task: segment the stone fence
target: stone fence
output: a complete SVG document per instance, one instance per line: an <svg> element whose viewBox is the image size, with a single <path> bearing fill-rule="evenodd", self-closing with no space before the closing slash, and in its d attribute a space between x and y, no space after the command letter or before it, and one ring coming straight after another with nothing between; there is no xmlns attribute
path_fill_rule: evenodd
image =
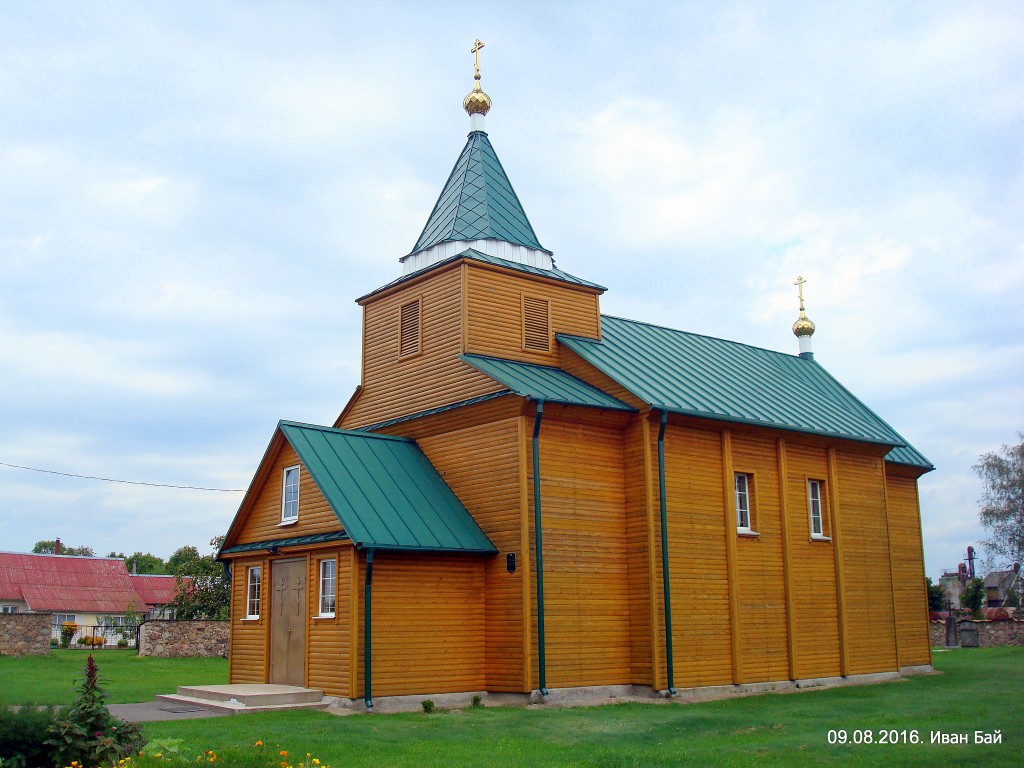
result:
<svg viewBox="0 0 1024 768"><path fill-rule="evenodd" d="M140 626L139 639L139 656L176 657L228 656L229 640L229 621L188 621L154 620L146 622Z"/></svg>
<svg viewBox="0 0 1024 768"><path fill-rule="evenodd" d="M48 654L50 650L52 616L48 613L17 613L13 614L0 614L0 655L35 655Z"/></svg>
<svg viewBox="0 0 1024 768"><path fill-rule="evenodd" d="M1024 646L1024 621L1002 619L987 621L959 620L957 624L962 647ZM930 621L931 646L944 648L946 635L945 623L941 621Z"/></svg>

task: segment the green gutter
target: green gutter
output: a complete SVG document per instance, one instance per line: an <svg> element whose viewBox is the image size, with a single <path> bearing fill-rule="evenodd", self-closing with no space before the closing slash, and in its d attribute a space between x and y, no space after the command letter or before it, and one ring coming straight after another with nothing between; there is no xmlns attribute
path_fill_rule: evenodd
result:
<svg viewBox="0 0 1024 768"><path fill-rule="evenodd" d="M364 702L368 711L373 709L372 692L372 634L371 630L372 608L372 577L375 549L368 549L367 552L364 585Z"/></svg>
<svg viewBox="0 0 1024 768"><path fill-rule="evenodd" d="M674 696L676 692L674 684L673 640L668 550L666 482L664 440L668 416L667 411L661 410L660 426L658 436L659 503L660 508L661 546L664 604L664 612L667 680L669 696Z"/></svg>
<svg viewBox="0 0 1024 768"><path fill-rule="evenodd" d="M545 616L544 611L543 556L541 506L541 488L539 442L539 436L543 414L544 399L539 399L537 405L532 441L533 457L534 492L536 551L537 589L538 662L540 694L545 697L548 693L546 682Z"/></svg>

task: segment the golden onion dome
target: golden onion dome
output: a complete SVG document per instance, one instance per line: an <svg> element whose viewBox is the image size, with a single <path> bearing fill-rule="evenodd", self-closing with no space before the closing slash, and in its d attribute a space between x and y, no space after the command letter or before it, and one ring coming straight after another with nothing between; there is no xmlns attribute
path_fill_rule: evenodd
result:
<svg viewBox="0 0 1024 768"><path fill-rule="evenodd" d="M798 337L808 337L813 335L815 331L815 324L806 316L805 312L801 310L800 317L794 323L792 327L793 333Z"/></svg>
<svg viewBox="0 0 1024 768"><path fill-rule="evenodd" d="M491 107L491 99L480 87L479 82L477 82L472 90L464 99L463 106L467 114L471 115L475 114L486 115Z"/></svg>

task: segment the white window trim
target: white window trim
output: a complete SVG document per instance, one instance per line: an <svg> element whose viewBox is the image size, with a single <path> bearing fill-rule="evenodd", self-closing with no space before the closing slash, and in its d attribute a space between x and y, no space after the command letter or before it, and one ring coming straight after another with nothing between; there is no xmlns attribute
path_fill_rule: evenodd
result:
<svg viewBox="0 0 1024 768"><path fill-rule="evenodd" d="M280 526L295 524L298 520L299 514L299 504L301 477L301 472L300 465L297 464L284 468L282 476L281 519ZM286 516L287 499L287 483L288 473L294 469L296 473L295 494L295 514L292 516Z"/></svg>
<svg viewBox="0 0 1024 768"><path fill-rule="evenodd" d="M336 616L337 600L337 563L335 558L319 559L318 574L319 585L318 604L318 614L316 618L333 618ZM329 563L334 566L332 575L333 589L333 593L332 597L334 601L335 611L323 612L324 599L325 595L324 588L324 567Z"/></svg>
<svg viewBox="0 0 1024 768"><path fill-rule="evenodd" d="M746 472L736 472L734 475L734 492L737 532L738 535L756 537L760 536L752 526L753 510L751 487L753 483L753 474ZM741 509L740 500L740 494L737 485L738 481L741 477L745 479L744 484L744 495L746 503L746 516L747 526L742 526L740 519L740 513Z"/></svg>
<svg viewBox="0 0 1024 768"><path fill-rule="evenodd" d="M261 606L262 594L262 566L249 566L246 571L246 602L245 607L246 613L244 617L245 620L257 620L261 617L259 611ZM253 592L254 583L252 576L255 571L257 574L257 581L255 582L256 594L254 599ZM256 604L257 614L250 613L254 601Z"/></svg>
<svg viewBox="0 0 1024 768"><path fill-rule="evenodd" d="M811 539L817 541L830 541L831 539L825 534L824 519L824 507L822 498L823 482L812 478L807 478L807 492L810 535ZM817 503L817 510L818 530L815 530L815 519L814 508L815 500ZM817 487L817 499L812 494L812 487Z"/></svg>

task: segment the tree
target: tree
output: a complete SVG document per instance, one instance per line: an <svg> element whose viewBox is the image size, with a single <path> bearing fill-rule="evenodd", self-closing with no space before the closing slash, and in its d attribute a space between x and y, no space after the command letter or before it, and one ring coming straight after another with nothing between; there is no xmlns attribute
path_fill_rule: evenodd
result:
<svg viewBox="0 0 1024 768"><path fill-rule="evenodd" d="M176 577L175 596L169 606L173 610L176 619L228 619L230 611L230 582L225 573L223 566L215 560L222 538L218 537L210 541L212 552L203 557L194 546L181 547L168 558L168 566Z"/></svg>
<svg viewBox="0 0 1024 768"><path fill-rule="evenodd" d="M941 611L946 609L946 596L945 592L941 586L933 583L931 577L926 577L927 593L929 608L932 611Z"/></svg>
<svg viewBox="0 0 1024 768"><path fill-rule="evenodd" d="M987 550L1006 559L1008 563L1024 561L1024 433L1017 432L1019 443L1015 445L1003 445L1000 451L983 454L973 468L983 482L984 490L980 501L980 521L990 534L989 538L981 542Z"/></svg>
<svg viewBox="0 0 1024 768"><path fill-rule="evenodd" d="M74 547L61 543L60 554L67 555L89 557L95 557L95 552L91 547L85 546ZM31 551L37 554L55 554L56 540L41 540L36 542Z"/></svg>
<svg viewBox="0 0 1024 768"><path fill-rule="evenodd" d="M126 567L130 573L143 574L166 574L170 572L167 563L161 558L150 553L137 552L127 557L123 555L111 555L122 557L125 561Z"/></svg>
<svg viewBox="0 0 1024 768"><path fill-rule="evenodd" d="M961 606L971 611L973 615L977 616L981 613L981 609L985 598L985 588L983 580L979 578L974 578L967 581L962 591L960 598Z"/></svg>

